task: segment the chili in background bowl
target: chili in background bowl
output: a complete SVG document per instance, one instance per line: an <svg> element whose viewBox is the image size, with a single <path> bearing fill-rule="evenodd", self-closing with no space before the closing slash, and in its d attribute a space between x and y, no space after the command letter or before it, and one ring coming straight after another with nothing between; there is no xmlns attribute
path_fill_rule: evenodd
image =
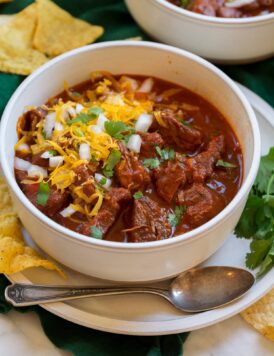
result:
<svg viewBox="0 0 274 356"><path fill-rule="evenodd" d="M1 164L12 194L16 209L23 224L35 242L48 254L61 263L82 273L109 280L134 282L158 280L171 277L202 262L219 248L236 225L243 209L250 189L256 176L260 157L260 135L255 115L246 99L231 79L213 65L190 53L164 45L145 42L138 43L133 41L117 41L88 46L67 53L51 61L36 71L23 82L11 98L2 117L0 142ZM14 145L17 141L16 122L28 104L41 105L50 97L62 91L64 80L68 81L70 86L88 79L91 72L98 69L98 62L102 69L118 75L122 72L161 78L185 87L202 96L220 111L234 130L241 144L244 163L243 181L240 189L234 198L220 213L207 223L187 233L165 240L140 243L128 243L99 240L76 233L54 222L36 208L23 193L16 182L14 175Z"/></svg>
<svg viewBox="0 0 274 356"><path fill-rule="evenodd" d="M230 64L237 64L253 62L265 59L274 55L274 13L244 18L225 18L208 16L184 9L172 4L166 0L125 0L128 8L133 17L148 35L158 41L184 49L203 57L215 63Z"/></svg>

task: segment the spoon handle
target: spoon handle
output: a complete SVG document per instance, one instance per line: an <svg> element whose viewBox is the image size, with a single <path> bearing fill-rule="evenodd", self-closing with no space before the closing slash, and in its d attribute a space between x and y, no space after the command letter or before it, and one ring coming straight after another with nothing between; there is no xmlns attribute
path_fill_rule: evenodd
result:
<svg viewBox="0 0 274 356"><path fill-rule="evenodd" d="M22 284L16 283L9 286L5 289L5 299L14 306L20 307L60 301L83 298L95 296L99 296L116 295L136 293L146 293L159 295L169 300L167 290L157 288L143 287L128 287L124 286L108 287L89 287L81 286L77 287L73 286L56 286L34 285Z"/></svg>

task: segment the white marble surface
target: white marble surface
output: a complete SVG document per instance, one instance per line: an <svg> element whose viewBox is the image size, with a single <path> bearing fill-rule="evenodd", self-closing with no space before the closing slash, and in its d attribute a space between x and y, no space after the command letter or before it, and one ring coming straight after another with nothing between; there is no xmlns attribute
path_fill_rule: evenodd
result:
<svg viewBox="0 0 274 356"><path fill-rule="evenodd" d="M240 316L236 316L223 322L191 333L184 346L185 349L184 356L274 356L274 344L262 336L242 320ZM67 356L71 355L70 353L57 349L48 339L45 335L40 324L39 319L34 312L23 314L13 311L5 315L0 314L0 356Z"/></svg>

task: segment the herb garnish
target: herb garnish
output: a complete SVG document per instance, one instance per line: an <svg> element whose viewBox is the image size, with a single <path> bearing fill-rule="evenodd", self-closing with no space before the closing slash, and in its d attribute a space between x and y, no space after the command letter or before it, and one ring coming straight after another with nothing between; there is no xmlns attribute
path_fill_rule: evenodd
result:
<svg viewBox="0 0 274 356"><path fill-rule="evenodd" d="M90 230L90 233L91 237L98 239L102 239L103 235L103 233L100 229L95 226L92 226Z"/></svg>
<svg viewBox="0 0 274 356"><path fill-rule="evenodd" d="M181 219L182 215L183 215L186 209L186 206L182 205L180 206L175 206L174 213L169 213L168 216L168 220L171 226L175 228L179 223Z"/></svg>
<svg viewBox="0 0 274 356"><path fill-rule="evenodd" d="M48 153L52 156L55 156L59 153L55 150L51 149L47 151L49 152Z"/></svg>
<svg viewBox="0 0 274 356"><path fill-rule="evenodd" d="M236 165L229 162L228 162L221 160L217 160L216 165L216 167L230 168L234 168L238 167Z"/></svg>
<svg viewBox="0 0 274 356"><path fill-rule="evenodd" d="M158 146L156 146L155 149L158 154L162 160L173 160L175 157L175 151L172 149L164 148L162 149Z"/></svg>
<svg viewBox="0 0 274 356"><path fill-rule="evenodd" d="M137 191L133 196L134 199L137 200L143 197L143 193L141 191Z"/></svg>
<svg viewBox="0 0 274 356"><path fill-rule="evenodd" d="M260 266L257 276L261 276L273 267L274 263L274 180L274 147L272 147L267 155L262 157L257 177L248 198L246 205L239 221L235 229L236 237L243 237L252 239L250 246L250 251L246 256L246 266L249 268L254 269Z"/></svg>
<svg viewBox="0 0 274 356"><path fill-rule="evenodd" d="M181 7L186 8L188 6L189 2L189 0L180 0L180 5Z"/></svg>
<svg viewBox="0 0 274 356"><path fill-rule="evenodd" d="M49 184L43 181L42 180L39 184L39 186L37 194L37 204L41 205L45 207L49 198L50 194L50 189Z"/></svg>
<svg viewBox="0 0 274 356"><path fill-rule="evenodd" d="M120 121L107 121L104 126L107 133L111 136L117 139L123 139L126 141L128 141L129 137L134 133L135 133L135 129L132 128L126 125L124 122ZM124 132L128 133L125 135L121 134Z"/></svg>
<svg viewBox="0 0 274 356"><path fill-rule="evenodd" d="M89 121L97 119L100 114L103 113L103 109L102 109L98 107L93 107L89 109L87 113L81 113L76 117L72 119L67 122L68 125L71 125L75 123L81 122L85 124L87 124Z"/></svg>
<svg viewBox="0 0 274 356"><path fill-rule="evenodd" d="M113 170L116 165L120 162L121 156L121 152L117 149L113 149L109 155L105 163L105 165L103 168L103 174L108 178L112 177L113 175Z"/></svg>
<svg viewBox="0 0 274 356"><path fill-rule="evenodd" d="M107 180L107 179L108 178L104 177L100 179L102 180L99 181L99 184L103 185L106 184Z"/></svg>
<svg viewBox="0 0 274 356"><path fill-rule="evenodd" d="M160 160L157 158L148 158L143 160L143 164L148 168L153 169L158 168L160 164Z"/></svg>

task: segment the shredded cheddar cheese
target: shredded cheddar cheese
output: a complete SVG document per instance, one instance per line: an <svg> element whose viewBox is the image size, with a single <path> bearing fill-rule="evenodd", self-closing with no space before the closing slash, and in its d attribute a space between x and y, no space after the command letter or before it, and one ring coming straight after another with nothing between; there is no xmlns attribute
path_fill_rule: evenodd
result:
<svg viewBox="0 0 274 356"><path fill-rule="evenodd" d="M15 146L15 151L24 143L29 144L32 155L42 154L46 151L54 153L52 157L57 156L57 164L47 166L48 178L40 177L22 180L23 184L36 184L43 181L61 192L69 192L73 200L70 205L75 211L91 219L98 214L104 199L105 191L100 185L96 183L92 175L85 181L79 181L77 170L81 165L91 172L95 173L97 169L104 169L111 152L118 149L117 139L113 137L102 127L96 126L98 117L102 113L107 120L123 122L128 129L134 129L136 121L141 114L151 114L153 110L153 102L148 99L137 100L131 87L128 83L120 83L108 74L99 73L91 74L93 85L91 89L85 90L84 95L71 90L66 81L64 85L65 93L69 97L68 101L61 99L55 100L53 105L43 106L47 112L47 116L43 117L32 131L19 131L22 136ZM84 156L80 154L80 147L83 143L88 150L88 154ZM88 196L88 183L94 187L94 192ZM162 125L160 115L156 120ZM91 160L83 159L83 157L91 157ZM34 111L36 107L31 107ZM97 130L93 130L95 125Z"/></svg>

